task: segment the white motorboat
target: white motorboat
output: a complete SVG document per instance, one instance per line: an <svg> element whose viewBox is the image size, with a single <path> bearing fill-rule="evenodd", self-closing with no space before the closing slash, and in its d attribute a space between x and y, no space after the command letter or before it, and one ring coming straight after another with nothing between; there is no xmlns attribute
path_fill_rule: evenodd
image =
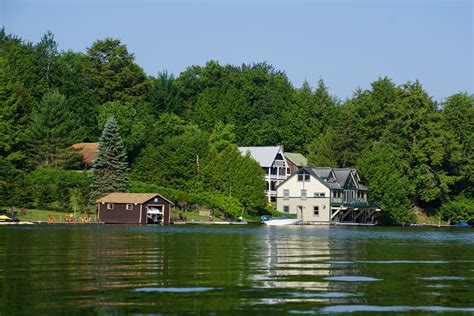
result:
<svg viewBox="0 0 474 316"><path fill-rule="evenodd" d="M265 225L272 226L294 225L300 222L300 220L298 219L292 219L285 217L280 217L278 218L271 218L265 221L264 222Z"/></svg>

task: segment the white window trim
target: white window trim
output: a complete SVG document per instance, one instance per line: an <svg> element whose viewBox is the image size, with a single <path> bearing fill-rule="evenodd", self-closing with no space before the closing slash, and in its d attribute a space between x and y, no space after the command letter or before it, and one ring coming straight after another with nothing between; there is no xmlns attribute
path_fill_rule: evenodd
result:
<svg viewBox="0 0 474 316"><path fill-rule="evenodd" d="M302 189L301 192L301 200L306 200L307 198L307 191L306 189Z"/></svg>

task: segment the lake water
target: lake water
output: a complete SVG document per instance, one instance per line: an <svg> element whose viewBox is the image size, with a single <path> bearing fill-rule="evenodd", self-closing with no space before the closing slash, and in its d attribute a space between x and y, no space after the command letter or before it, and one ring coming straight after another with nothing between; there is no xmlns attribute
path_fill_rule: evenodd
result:
<svg viewBox="0 0 474 316"><path fill-rule="evenodd" d="M0 226L0 314L163 314L167 313L184 314L198 313L209 314L330 314L391 314L419 315L446 314L474 314L474 229L443 229L360 227L356 228L301 226L274 227L258 226L173 226L166 227L112 226L38 226Z"/></svg>

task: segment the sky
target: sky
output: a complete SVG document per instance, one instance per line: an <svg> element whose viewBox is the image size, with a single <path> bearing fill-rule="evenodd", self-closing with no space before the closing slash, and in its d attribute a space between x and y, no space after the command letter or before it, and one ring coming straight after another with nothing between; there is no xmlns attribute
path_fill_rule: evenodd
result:
<svg viewBox="0 0 474 316"><path fill-rule="evenodd" d="M462 91L474 94L474 47L473 30L474 0L428 0L292 1L248 0L196 1L187 0L168 1L136 0L0 0L0 26L25 40L37 43L47 30L52 31L61 50L86 51L94 41L108 37L120 39L135 56L137 62L150 76L166 70L176 76L191 65L203 65L210 60L216 60L221 64L240 65L244 63L266 62L285 72L295 87L300 87L306 79L313 88L322 78L332 94L342 99L351 97L356 88L369 89L371 82L387 75L397 84L418 80L435 100L440 101L453 94Z"/></svg>

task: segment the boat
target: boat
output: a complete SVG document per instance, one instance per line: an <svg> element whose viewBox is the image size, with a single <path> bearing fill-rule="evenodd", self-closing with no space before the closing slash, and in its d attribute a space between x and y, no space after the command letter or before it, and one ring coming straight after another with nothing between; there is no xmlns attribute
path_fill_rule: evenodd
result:
<svg viewBox="0 0 474 316"><path fill-rule="evenodd" d="M300 222L300 220L298 219L291 219L287 217L280 217L276 218L271 218L267 220L263 221L264 224L270 226L277 226L290 225L294 225Z"/></svg>
<svg viewBox="0 0 474 316"><path fill-rule="evenodd" d="M460 221L456 223L455 226L456 227L470 227L470 226L467 222L463 221Z"/></svg>

